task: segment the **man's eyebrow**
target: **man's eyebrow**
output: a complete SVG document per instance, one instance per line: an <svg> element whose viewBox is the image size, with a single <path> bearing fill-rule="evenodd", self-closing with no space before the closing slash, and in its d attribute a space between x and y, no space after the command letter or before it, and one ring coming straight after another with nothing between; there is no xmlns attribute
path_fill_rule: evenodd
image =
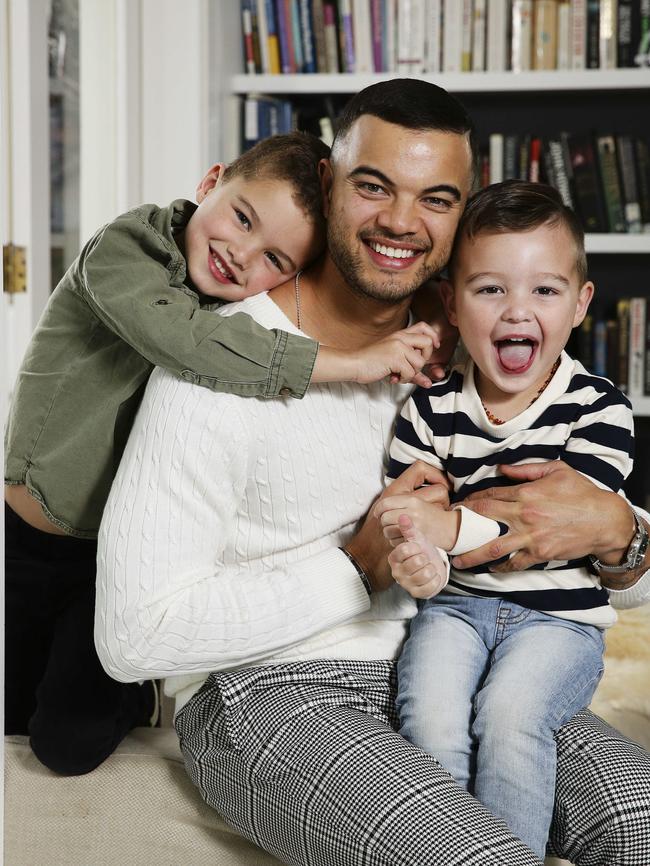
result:
<svg viewBox="0 0 650 866"><path fill-rule="evenodd" d="M348 176L352 178L361 175L369 175L377 178L382 184L390 187L394 187L394 182L380 170L367 166L361 165L352 170ZM460 191L456 186L447 184L439 184L422 190L421 195L427 195L435 193L444 192L448 193L457 201L461 201L461 195Z"/></svg>

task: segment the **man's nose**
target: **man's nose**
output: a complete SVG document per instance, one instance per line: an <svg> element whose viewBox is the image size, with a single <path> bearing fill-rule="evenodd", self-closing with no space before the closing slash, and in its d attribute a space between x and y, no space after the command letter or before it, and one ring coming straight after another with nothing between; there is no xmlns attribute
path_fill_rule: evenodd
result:
<svg viewBox="0 0 650 866"><path fill-rule="evenodd" d="M393 235L397 236L417 233L421 226L421 222L414 206L409 202L398 199L392 199L385 204L378 214L377 222L379 226L387 230Z"/></svg>

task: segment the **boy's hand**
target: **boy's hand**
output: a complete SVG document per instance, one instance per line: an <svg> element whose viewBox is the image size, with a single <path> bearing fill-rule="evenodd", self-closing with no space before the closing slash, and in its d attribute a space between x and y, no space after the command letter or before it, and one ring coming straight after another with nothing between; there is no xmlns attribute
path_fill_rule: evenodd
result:
<svg viewBox="0 0 650 866"><path fill-rule="evenodd" d="M438 380L444 378L446 368L450 361L458 342L458 329L451 324L446 315L440 292L440 279L432 279L423 284L414 295L411 306L411 312L416 319L427 322L435 329L439 339L439 345L429 362L424 368L423 373L433 379Z"/></svg>
<svg viewBox="0 0 650 866"><path fill-rule="evenodd" d="M433 545L447 550L453 547L457 539L460 523L460 514L457 510L447 511L436 502L428 501L426 496L417 491L412 494L400 494L381 497L373 508L373 514L381 523L385 536L391 544L399 543L399 536L403 535L400 522L405 515L409 517L409 522Z"/></svg>
<svg viewBox="0 0 650 866"><path fill-rule="evenodd" d="M391 552L388 558L394 580L414 598L429 598L439 593L448 582L448 568L436 547L416 528L408 515L401 513L398 526L404 540Z"/></svg>
<svg viewBox="0 0 650 866"><path fill-rule="evenodd" d="M439 348L439 339L436 331L424 322L420 322L406 329L394 333L374 344L356 352L357 373L354 380L362 384L368 384L389 377L392 384L399 382L415 384L425 388L431 387L433 381L421 371L432 355L434 347Z"/></svg>

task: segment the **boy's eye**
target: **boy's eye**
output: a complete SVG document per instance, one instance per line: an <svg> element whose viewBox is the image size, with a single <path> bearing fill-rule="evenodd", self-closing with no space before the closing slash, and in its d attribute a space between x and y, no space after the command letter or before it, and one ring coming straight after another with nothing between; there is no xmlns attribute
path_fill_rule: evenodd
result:
<svg viewBox="0 0 650 866"><path fill-rule="evenodd" d="M556 289L546 286L540 286L535 289L535 292L543 296L550 296L558 293L557 292Z"/></svg>
<svg viewBox="0 0 650 866"><path fill-rule="evenodd" d="M280 261L277 256L273 253L268 250L265 254L269 260L278 270L282 271L282 265Z"/></svg>
<svg viewBox="0 0 650 866"><path fill-rule="evenodd" d="M497 286L483 286L478 291L479 294L485 294L489 295L496 294L502 292L501 287Z"/></svg>
<svg viewBox="0 0 650 866"><path fill-rule="evenodd" d="M235 214L238 221L247 229L251 228L251 223L247 216L240 210L234 207Z"/></svg>

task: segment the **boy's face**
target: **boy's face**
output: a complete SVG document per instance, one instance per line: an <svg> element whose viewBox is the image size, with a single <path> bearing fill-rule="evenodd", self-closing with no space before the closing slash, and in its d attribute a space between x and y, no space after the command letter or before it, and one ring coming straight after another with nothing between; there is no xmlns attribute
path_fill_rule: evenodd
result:
<svg viewBox="0 0 650 866"><path fill-rule="evenodd" d="M332 163L322 172L328 219L328 246L331 257L346 281L368 297L394 302L407 297L447 263L454 235L471 185L471 155L466 135L430 130L413 130L364 114L353 124L344 141L336 147Z"/></svg>
<svg viewBox="0 0 650 866"><path fill-rule="evenodd" d="M505 395L529 395L532 400L547 377L565 345L573 328L582 322L593 294L593 283L580 284L577 273L575 242L566 226L545 224L527 232L480 234L471 240L466 237L460 243L453 278L453 286L446 289L447 309L450 321L458 326L462 340L478 368L477 382L483 399L492 399Z"/></svg>
<svg viewBox="0 0 650 866"><path fill-rule="evenodd" d="M188 223L185 233L185 254L191 280L201 293L229 301L236 301L273 288L291 277L319 253L324 241L304 211L293 199L293 190L289 183L266 178L246 180L239 175L223 182L223 165L218 164L208 173L197 189L198 208Z"/></svg>

